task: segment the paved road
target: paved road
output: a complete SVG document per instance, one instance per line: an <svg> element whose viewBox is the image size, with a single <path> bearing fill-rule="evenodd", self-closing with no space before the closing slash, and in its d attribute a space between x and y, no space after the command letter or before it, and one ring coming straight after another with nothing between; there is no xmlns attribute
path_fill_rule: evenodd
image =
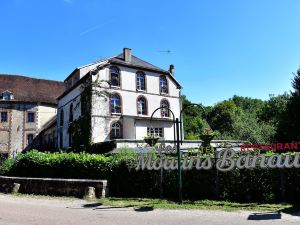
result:
<svg viewBox="0 0 300 225"><path fill-rule="evenodd" d="M255 224L300 224L300 216L293 216L285 214L255 214L252 212L228 212L216 211L194 210L162 210L123 208L104 207L99 205L75 199L54 199L26 197L22 196L20 197L0 194L0 225L103 225L162 225L197 225L201 224L208 225L218 225L227 224L232 225Z"/></svg>

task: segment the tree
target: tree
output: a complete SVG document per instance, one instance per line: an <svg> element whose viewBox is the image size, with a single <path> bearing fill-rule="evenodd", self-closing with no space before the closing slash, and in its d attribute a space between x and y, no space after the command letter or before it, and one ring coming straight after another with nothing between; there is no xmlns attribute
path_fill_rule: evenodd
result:
<svg viewBox="0 0 300 225"><path fill-rule="evenodd" d="M245 97L234 95L230 100L234 102L236 106L241 108L244 112L251 113L256 113L260 112L263 107L265 103L263 100L250 98L249 97Z"/></svg>
<svg viewBox="0 0 300 225"><path fill-rule="evenodd" d="M259 122L257 117L255 113L250 113L244 112L234 121L233 126L233 131L230 136L234 139L242 140L251 142L252 143L266 144L271 142L274 136L276 131L276 127L273 124L264 122Z"/></svg>
<svg viewBox="0 0 300 225"><path fill-rule="evenodd" d="M259 113L259 120L267 123L271 123L275 125L276 126L278 126L279 122L285 113L290 96L288 93L284 93L283 95L273 96L275 95L270 95L270 99L268 101L267 100Z"/></svg>
<svg viewBox="0 0 300 225"><path fill-rule="evenodd" d="M229 100L225 100L225 101L219 103L211 109L208 113L208 122L213 130L217 130L221 132L222 133L229 133L233 132L233 124L236 119L241 113L242 112L241 108L237 107L235 103L233 101Z"/></svg>
<svg viewBox="0 0 300 225"><path fill-rule="evenodd" d="M199 136L204 128L210 126L207 124L206 117L206 112L204 112L202 108L198 106L192 106L183 112L183 119L184 131L185 139L190 140L195 139L199 139ZM188 105L193 104L183 95L181 98L182 102L182 106L183 108L187 106Z"/></svg>
<svg viewBox="0 0 300 225"><path fill-rule="evenodd" d="M300 135L300 125L299 127L300 121L300 69L298 69L294 76L292 83L292 87L294 88L294 91L292 92L287 104L285 113L284 114L281 118L278 126L277 135L277 140L280 141L284 141L288 142L295 141L299 141Z"/></svg>

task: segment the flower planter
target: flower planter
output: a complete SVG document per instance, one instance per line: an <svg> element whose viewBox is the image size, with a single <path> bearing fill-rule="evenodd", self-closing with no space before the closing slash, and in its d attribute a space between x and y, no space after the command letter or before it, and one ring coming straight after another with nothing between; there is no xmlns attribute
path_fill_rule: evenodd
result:
<svg viewBox="0 0 300 225"><path fill-rule="evenodd" d="M201 137L200 138L203 142L203 146L206 147L210 146L210 144L213 139L215 135L203 134L199 136Z"/></svg>
<svg viewBox="0 0 300 225"><path fill-rule="evenodd" d="M158 142L159 138L160 137L146 137L145 136L144 141L152 147Z"/></svg>

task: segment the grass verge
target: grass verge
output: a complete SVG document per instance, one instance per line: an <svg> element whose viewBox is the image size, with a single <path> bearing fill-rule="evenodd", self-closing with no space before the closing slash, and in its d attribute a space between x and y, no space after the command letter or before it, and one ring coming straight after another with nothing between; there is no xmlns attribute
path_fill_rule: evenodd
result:
<svg viewBox="0 0 300 225"><path fill-rule="evenodd" d="M295 210L295 206L291 204L270 204L248 203L241 203L222 201L205 200L193 201L183 201L183 204L179 204L173 201L165 200L161 199L133 198L104 198L99 200L99 203L106 206L121 207L147 208L158 209L195 209L212 210L235 211L241 210L258 211L280 211L287 212L290 210Z"/></svg>

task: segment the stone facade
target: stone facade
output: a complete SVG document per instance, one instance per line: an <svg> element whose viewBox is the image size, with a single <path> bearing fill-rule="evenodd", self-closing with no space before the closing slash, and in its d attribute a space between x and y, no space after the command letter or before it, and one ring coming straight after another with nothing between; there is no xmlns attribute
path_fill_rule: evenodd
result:
<svg viewBox="0 0 300 225"><path fill-rule="evenodd" d="M6 103L4 104L0 102L0 112L7 112L7 122L0 122L0 150L1 154L10 155L31 148L37 147L40 145L39 134L43 125L56 115L56 105L40 105L36 103ZM29 112L33 116L33 120L28 121Z"/></svg>
<svg viewBox="0 0 300 225"><path fill-rule="evenodd" d="M13 155L24 150L40 147L41 143L41 137L40 133L47 123L52 119L56 117L57 111L57 106L56 99L65 89L65 84L61 82L38 79L15 75L4 75L0 74L0 150L0 154L5 155Z"/></svg>

